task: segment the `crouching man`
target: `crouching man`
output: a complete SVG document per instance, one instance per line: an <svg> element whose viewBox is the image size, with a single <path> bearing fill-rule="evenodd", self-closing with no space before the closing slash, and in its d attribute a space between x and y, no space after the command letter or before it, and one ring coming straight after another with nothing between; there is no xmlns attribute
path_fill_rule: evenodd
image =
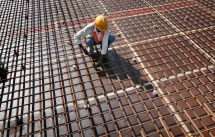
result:
<svg viewBox="0 0 215 137"><path fill-rule="evenodd" d="M110 44L114 42L116 38L114 35L110 34L109 35L109 30L107 18L105 16L101 15L97 17L96 17L95 21L86 26L86 27L78 32L74 35L75 43L78 44L85 54L85 55L89 55L94 54L94 46L97 44L101 44L101 55L100 59L97 64L96 67L98 67L102 65L104 56L107 52L108 48L110 45ZM85 42L88 48L88 50L86 50L83 46L81 42L81 39L86 36L88 36L85 38Z"/></svg>

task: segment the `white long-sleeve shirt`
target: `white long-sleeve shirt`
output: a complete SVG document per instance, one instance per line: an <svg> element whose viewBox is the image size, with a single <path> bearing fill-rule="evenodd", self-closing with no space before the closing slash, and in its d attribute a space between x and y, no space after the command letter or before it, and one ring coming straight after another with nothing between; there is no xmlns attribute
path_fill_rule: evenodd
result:
<svg viewBox="0 0 215 137"><path fill-rule="evenodd" d="M98 32L95 25L94 30L93 29L93 23L91 23L89 24L83 29L78 32L74 35L75 43L77 44L81 44L81 39L86 36L89 37L93 37L93 36L92 29L94 33L95 32L96 32L99 43L101 40L102 35L101 32ZM103 35L102 46L101 54L106 54L107 52L108 45L109 31L109 27L105 32L104 37Z"/></svg>

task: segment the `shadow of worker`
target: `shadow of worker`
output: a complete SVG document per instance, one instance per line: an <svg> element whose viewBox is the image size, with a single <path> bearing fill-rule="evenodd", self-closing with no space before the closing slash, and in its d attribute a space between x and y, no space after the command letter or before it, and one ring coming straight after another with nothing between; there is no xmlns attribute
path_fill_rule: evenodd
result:
<svg viewBox="0 0 215 137"><path fill-rule="evenodd" d="M128 61L119 55L114 53L113 51L108 51L104 59L103 60L103 64L104 68L100 69L98 69L98 72L97 72L100 78L109 76L108 77L112 80L110 81L115 82L119 80L121 81L125 81L130 79L136 87L137 86L145 84L143 83L148 83L148 82L141 79L140 80L141 73L133 67L132 66ZM98 61L99 55L92 57L95 62ZM125 87L129 86L130 85L126 85Z"/></svg>

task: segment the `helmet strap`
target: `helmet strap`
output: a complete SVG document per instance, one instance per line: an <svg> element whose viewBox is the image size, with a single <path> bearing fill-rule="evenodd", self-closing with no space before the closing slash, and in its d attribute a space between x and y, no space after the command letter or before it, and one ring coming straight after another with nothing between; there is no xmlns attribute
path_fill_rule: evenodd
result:
<svg viewBox="0 0 215 137"><path fill-rule="evenodd" d="M101 31L96 28L97 31L100 32L101 32Z"/></svg>

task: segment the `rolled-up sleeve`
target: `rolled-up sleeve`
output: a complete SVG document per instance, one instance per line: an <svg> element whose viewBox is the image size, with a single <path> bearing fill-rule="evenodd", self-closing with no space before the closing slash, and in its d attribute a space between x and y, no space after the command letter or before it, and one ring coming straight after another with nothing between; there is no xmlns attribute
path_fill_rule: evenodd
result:
<svg viewBox="0 0 215 137"><path fill-rule="evenodd" d="M81 39L89 34L92 30L92 24L87 25L84 29L83 29L78 32L74 35L75 43L77 44L81 44Z"/></svg>
<svg viewBox="0 0 215 137"><path fill-rule="evenodd" d="M109 31L109 27L107 31L106 29L104 36L103 35L102 46L101 54L103 54L103 55L107 53L108 45Z"/></svg>

